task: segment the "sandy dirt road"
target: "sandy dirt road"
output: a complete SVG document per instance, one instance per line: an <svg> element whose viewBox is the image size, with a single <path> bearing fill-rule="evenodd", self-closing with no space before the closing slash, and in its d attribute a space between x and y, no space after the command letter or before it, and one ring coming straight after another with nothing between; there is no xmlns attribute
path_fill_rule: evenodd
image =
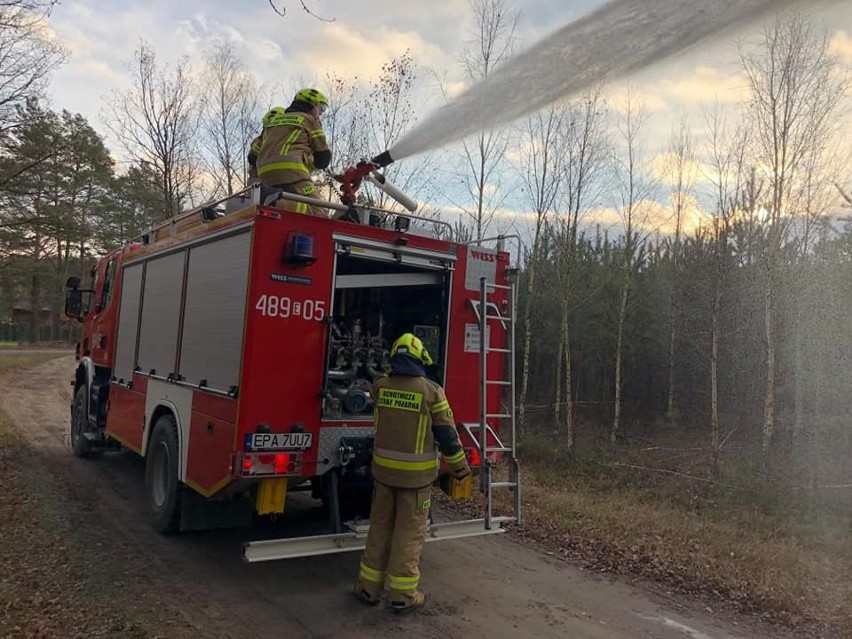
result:
<svg viewBox="0 0 852 639"><path fill-rule="evenodd" d="M269 530L230 531L163 537L151 531L144 519L144 463L130 453L112 453L97 461L73 458L67 444L73 356L45 362L3 383L0 403L34 451L34 463L41 466L46 489L56 490L78 546L87 549L86 577L103 591L113 590L152 614L179 619L195 636L230 638L370 637L374 639L407 636L423 639L457 637L616 639L724 639L786 636L776 631L762 630L745 622L735 623L725 614L716 615L698 604L679 602L620 580L592 575L506 535L427 544L422 561L423 587L431 596L429 608L408 617L397 617L385 609L364 607L349 594L359 561L357 553L248 565L241 560L241 542L270 534ZM316 525L317 514L304 512L305 525Z"/></svg>

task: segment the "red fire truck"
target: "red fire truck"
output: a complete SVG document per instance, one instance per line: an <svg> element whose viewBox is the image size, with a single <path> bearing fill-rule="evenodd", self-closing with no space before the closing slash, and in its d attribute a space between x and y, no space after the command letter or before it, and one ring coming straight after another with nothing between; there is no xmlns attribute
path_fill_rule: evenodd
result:
<svg viewBox="0 0 852 639"><path fill-rule="evenodd" d="M450 241L428 231L437 223L408 214L279 194L292 201L303 201L348 214L348 219L325 219L263 204L258 186L230 198L174 217L96 262L87 288L78 277L69 278L65 313L82 321L71 411L71 447L78 457L92 457L110 449L127 448L145 458L145 479L150 522L159 533L251 524L256 516L283 514L288 493L305 490L329 508L329 532L283 541L246 543L245 559L255 561L361 548L368 523L373 400L370 395L371 382L388 371L389 346L401 332L415 332L436 360L427 373L446 389L470 463L477 471L488 502L484 519L431 525L430 540L501 531L503 523L520 515L520 483L514 443L514 275L508 251ZM490 508L493 488L514 489L515 516L494 517ZM509 468L508 482L492 480L492 467L499 463Z"/></svg>

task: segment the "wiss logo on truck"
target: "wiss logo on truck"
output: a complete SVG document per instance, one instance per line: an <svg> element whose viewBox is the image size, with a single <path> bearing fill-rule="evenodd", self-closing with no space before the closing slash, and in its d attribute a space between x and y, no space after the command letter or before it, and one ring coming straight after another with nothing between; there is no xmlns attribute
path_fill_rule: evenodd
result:
<svg viewBox="0 0 852 639"><path fill-rule="evenodd" d="M369 223L319 218L261 204L260 187L170 219L96 262L86 287L77 276L69 279L65 313L82 321L71 415L71 442L74 453L82 458L120 447L145 457L145 479L150 522L159 533L250 524L255 515L284 514L288 494L303 490L329 510L328 532L298 539L246 543L243 556L254 561L362 548L370 501L373 409L377 401L412 406L416 399L402 396L371 397L372 382L389 371L389 346L397 335L411 331L422 339L435 361L426 373L445 387L470 464L478 472L487 503L484 519L431 525L430 540L501 531L503 522L518 520L520 501L519 471L514 449L514 286L508 253L416 233L409 226L417 216L300 198ZM515 490L515 513L504 518L491 515L491 491L502 486ZM491 481L491 469L498 462L509 467L509 482ZM485 326L488 344L479 338Z"/></svg>

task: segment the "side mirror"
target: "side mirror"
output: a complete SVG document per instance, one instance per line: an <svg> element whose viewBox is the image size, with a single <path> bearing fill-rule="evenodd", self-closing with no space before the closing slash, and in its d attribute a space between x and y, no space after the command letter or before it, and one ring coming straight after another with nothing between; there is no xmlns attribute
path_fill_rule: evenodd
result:
<svg viewBox="0 0 852 639"><path fill-rule="evenodd" d="M64 312L66 316L81 321L88 311L88 307L91 300L91 291L83 290L80 289L81 280L79 276L69 276L66 281L66 296ZM88 298L84 306L84 294L88 294Z"/></svg>
<svg viewBox="0 0 852 639"><path fill-rule="evenodd" d="M79 320L82 318L82 292L77 288L69 287L66 293L65 305L64 312L66 316Z"/></svg>

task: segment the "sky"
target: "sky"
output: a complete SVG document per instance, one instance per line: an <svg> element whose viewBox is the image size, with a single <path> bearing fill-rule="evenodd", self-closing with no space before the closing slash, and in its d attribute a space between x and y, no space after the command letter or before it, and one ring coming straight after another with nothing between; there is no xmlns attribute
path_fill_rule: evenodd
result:
<svg viewBox="0 0 852 639"><path fill-rule="evenodd" d="M334 20L326 22L304 13L298 0L274 0L278 9L286 9L286 17L277 16L267 0L62 0L48 20L56 38L68 48L69 61L53 74L47 97L52 107L82 113L103 135L109 95L128 86L127 66L142 37L154 45L160 62L173 63L184 53L197 61L212 41L230 41L249 68L266 87L272 101L286 104L294 87L301 83L314 83L322 90L322 79L327 71L361 79L376 73L383 63L409 49L422 70L437 74L458 91L463 85L458 56L473 27L468 3L460 0L401 1L397 0L305 0L307 6L319 16ZM736 38L757 39L758 26L730 33L642 72L633 81L651 116L645 133L651 154L664 152L672 125L685 112L698 132L702 121L701 106L715 100L734 105L742 96L745 81L737 65ZM519 10L518 45L521 50L562 26L602 5L604 0L518 0L512 5ZM839 0L827 6L811 1L804 4L818 25L830 30L834 50L852 65L852 0ZM608 88L615 103L624 93L625 83ZM848 146L852 149L852 117L846 131ZM421 117L437 105L423 101Z"/></svg>

